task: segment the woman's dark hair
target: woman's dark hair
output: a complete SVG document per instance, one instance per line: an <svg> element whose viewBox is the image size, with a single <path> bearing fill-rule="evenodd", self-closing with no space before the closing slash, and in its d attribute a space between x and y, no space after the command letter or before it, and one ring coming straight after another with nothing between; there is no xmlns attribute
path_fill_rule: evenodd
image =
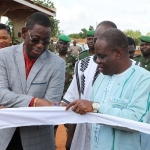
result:
<svg viewBox="0 0 150 150"><path fill-rule="evenodd" d="M11 37L11 32L10 27L2 23L0 23L0 30L3 29L5 29L8 33Z"/></svg>

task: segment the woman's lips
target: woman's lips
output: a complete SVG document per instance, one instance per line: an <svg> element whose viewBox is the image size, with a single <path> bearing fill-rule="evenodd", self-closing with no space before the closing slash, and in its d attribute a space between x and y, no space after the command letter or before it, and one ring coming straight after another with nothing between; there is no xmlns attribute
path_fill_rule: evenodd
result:
<svg viewBox="0 0 150 150"><path fill-rule="evenodd" d="M5 46L5 44L0 44L0 48L4 48Z"/></svg>

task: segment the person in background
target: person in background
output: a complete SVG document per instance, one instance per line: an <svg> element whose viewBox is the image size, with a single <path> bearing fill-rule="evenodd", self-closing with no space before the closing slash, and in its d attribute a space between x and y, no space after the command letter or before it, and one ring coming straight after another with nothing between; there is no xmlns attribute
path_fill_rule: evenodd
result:
<svg viewBox="0 0 150 150"><path fill-rule="evenodd" d="M75 44L77 43L75 39L73 42L73 45L69 47L70 53L73 54L78 58L79 57L79 53L81 50L80 46L79 46Z"/></svg>
<svg viewBox="0 0 150 150"><path fill-rule="evenodd" d="M49 49L50 51L56 54L56 44L54 44L53 39L50 40Z"/></svg>
<svg viewBox="0 0 150 150"><path fill-rule="evenodd" d="M92 101L80 99L72 102L66 107L66 111L70 108L75 112L83 115L89 112L104 114L110 115L118 117L142 122L146 122L148 119L147 113L149 109L150 95L150 84L146 84L150 82L150 74L148 71L137 65L136 65L130 60L128 52L128 42L125 34L120 30L113 28L111 28L102 33L97 39L95 45L96 55L95 59L98 65L100 73L95 82L93 87L92 92L90 99ZM124 128L98 124L92 124L91 139L91 150L131 150L135 149L138 150L142 150L141 145L141 139L139 131L127 130Z"/></svg>
<svg viewBox="0 0 150 150"><path fill-rule="evenodd" d="M66 64L65 80L64 91L63 90L63 95L65 94L73 78L74 72L74 68L75 64L78 59L75 55L70 53L69 51L68 53L68 48L70 44L71 38L66 35L59 35L58 39L57 44L58 55L65 60ZM68 124L65 124L66 130L68 134ZM58 126L56 124L55 129L55 133L56 135L56 131Z"/></svg>
<svg viewBox="0 0 150 150"><path fill-rule="evenodd" d="M144 68L149 71L150 71L150 36L143 36L139 37L139 38L141 42L140 44L140 48L142 55L138 55L134 57L134 60L138 62L140 62L140 66Z"/></svg>
<svg viewBox="0 0 150 150"><path fill-rule="evenodd" d="M133 59L134 58L134 54L136 49L136 45L134 40L133 39L133 38L127 36L128 42L128 47L129 55L130 59Z"/></svg>
<svg viewBox="0 0 150 150"><path fill-rule="evenodd" d="M75 72L75 74L71 83L68 89L61 102L65 104L66 104L72 101L80 98L82 99L86 99L90 100L90 96L92 89L92 87L96 79L99 74L99 70L97 66L97 62L96 64L94 60L95 55L91 56L89 56L85 58L84 58L76 63ZM79 149L86 150L90 150L90 135L91 131L90 130L91 124L85 124L87 123L83 124L74 124L70 124L69 129L68 136L66 144L66 149L69 150L75 150ZM117 28L117 27L114 22L108 21L101 21L95 30L94 39L96 39L106 30L110 28ZM92 44L91 47L94 47L94 41Z"/></svg>
<svg viewBox="0 0 150 150"><path fill-rule="evenodd" d="M14 39L13 44L14 45L15 45L19 44L23 42L22 33L20 32L18 32L18 36Z"/></svg>
<svg viewBox="0 0 150 150"><path fill-rule="evenodd" d="M9 47L4 48L0 52L0 105L1 105L7 108L28 107L33 107L52 106L57 105L61 98L64 86L65 74L65 63L63 59L49 51L48 47L51 35L51 23L49 18L44 14L40 12L36 12L31 15L28 19L25 27L22 28L23 38L24 36L24 41L22 44L16 45ZM32 149L41 150L45 149L55 150L54 130L54 126L50 125L44 126L32 126L13 128L6 128L0 130L0 150L34 150Z"/></svg>
<svg viewBox="0 0 150 150"><path fill-rule="evenodd" d="M86 33L87 39L87 44L89 48L89 50L81 51L79 54L79 60L80 60L86 57L91 56L95 54L95 48L94 50L93 40L95 31L94 30L91 30L87 31L87 35Z"/></svg>
<svg viewBox="0 0 150 150"><path fill-rule="evenodd" d="M11 33L10 27L4 24L0 23L0 49L6 47L10 46L12 44Z"/></svg>
<svg viewBox="0 0 150 150"><path fill-rule="evenodd" d="M59 56L65 60L66 64L66 70L65 79L65 83L63 95L64 95L68 88L72 80L74 72L74 68L75 64L78 59L74 54L72 54L69 52L68 51L69 44L71 40L70 37L69 37L66 35L59 35L57 44L58 54Z"/></svg>

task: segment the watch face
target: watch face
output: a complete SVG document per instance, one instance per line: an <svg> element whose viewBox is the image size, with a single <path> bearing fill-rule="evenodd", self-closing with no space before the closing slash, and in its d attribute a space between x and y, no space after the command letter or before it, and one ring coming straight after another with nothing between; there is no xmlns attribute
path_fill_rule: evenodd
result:
<svg viewBox="0 0 150 150"><path fill-rule="evenodd" d="M92 106L93 106L93 110L98 111L100 106L100 104L95 102L94 102Z"/></svg>

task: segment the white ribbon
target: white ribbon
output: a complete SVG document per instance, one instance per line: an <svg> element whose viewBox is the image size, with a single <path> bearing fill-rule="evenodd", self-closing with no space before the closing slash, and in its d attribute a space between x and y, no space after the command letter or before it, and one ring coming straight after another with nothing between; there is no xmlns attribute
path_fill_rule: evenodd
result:
<svg viewBox="0 0 150 150"><path fill-rule="evenodd" d="M70 123L98 123L107 125L112 126L116 128L118 128L122 130L137 131L143 132L149 134L150 134L150 124L143 123L135 121L117 117L112 116L103 114L93 113L88 113L84 115L80 115L75 113L71 110L65 111L65 107L21 107L19 108L8 108L0 109L0 129L14 127L28 126L35 125L52 125Z"/></svg>

